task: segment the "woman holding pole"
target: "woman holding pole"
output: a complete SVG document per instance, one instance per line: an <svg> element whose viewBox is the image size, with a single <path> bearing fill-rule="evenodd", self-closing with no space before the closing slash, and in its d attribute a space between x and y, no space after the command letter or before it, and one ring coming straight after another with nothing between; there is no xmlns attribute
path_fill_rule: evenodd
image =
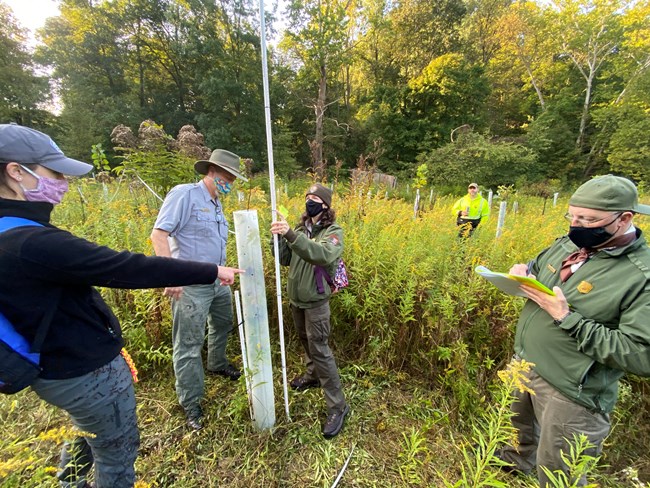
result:
<svg viewBox="0 0 650 488"><path fill-rule="evenodd" d="M283 237L279 242L280 264L289 266L288 291L294 323L306 355L306 370L304 374L293 379L290 384L292 388L298 391L320 386L323 390L327 406L328 416L323 426L322 435L328 439L338 435L350 410L344 395L335 359L329 345L330 325L330 312L329 299L332 292L325 274L333 276L343 250L343 230L335 223L336 213L331 207L332 191L320 184L313 184L306 193L306 210L296 228L291 229L284 216L278 213L280 219L272 223L271 232Z"/></svg>

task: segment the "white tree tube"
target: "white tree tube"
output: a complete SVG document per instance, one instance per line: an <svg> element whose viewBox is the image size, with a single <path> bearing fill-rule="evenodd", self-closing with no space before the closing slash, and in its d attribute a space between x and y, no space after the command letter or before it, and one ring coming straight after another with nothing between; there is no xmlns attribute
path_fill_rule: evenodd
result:
<svg viewBox="0 0 650 488"><path fill-rule="evenodd" d="M244 324L242 313L240 294L238 290L234 291L236 315L238 325L238 329L242 354L242 362L249 404L249 411L251 419L255 419L252 407L252 399L253 397L251 387L250 370L248 366L248 360L247 360Z"/></svg>
<svg viewBox="0 0 650 488"><path fill-rule="evenodd" d="M506 213L507 202L503 201L500 204L500 206L498 220L496 232L496 238L499 238L501 236L504 225Z"/></svg>
<svg viewBox="0 0 650 488"><path fill-rule="evenodd" d="M239 268L246 270L239 278L243 311L247 359L250 376L251 401L253 410L253 423L258 430L270 429L275 423L274 396L270 345L269 328L261 246L257 212L253 210L233 212Z"/></svg>

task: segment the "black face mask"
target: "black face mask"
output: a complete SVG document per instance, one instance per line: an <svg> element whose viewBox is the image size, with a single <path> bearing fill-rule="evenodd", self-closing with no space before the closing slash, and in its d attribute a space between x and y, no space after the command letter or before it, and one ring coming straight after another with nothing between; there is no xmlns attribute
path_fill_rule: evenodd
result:
<svg viewBox="0 0 650 488"><path fill-rule="evenodd" d="M580 248L595 248L606 242L613 237L614 234L605 230L605 227L611 225L614 221L620 217L620 213L616 218L604 226L588 228L589 227L584 227L570 226L568 236L573 243Z"/></svg>
<svg viewBox="0 0 650 488"><path fill-rule="evenodd" d="M307 214L311 217L314 217L321 213L324 209L323 208L323 204L315 201L313 200L307 200L306 203L306 210Z"/></svg>

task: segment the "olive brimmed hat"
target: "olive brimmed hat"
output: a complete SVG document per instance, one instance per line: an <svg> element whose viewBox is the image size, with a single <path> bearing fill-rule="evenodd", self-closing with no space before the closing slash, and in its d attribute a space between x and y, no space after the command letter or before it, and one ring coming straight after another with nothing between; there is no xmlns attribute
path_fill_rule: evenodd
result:
<svg viewBox="0 0 650 488"><path fill-rule="evenodd" d="M203 175L207 174L210 165L214 165L226 171L236 177L244 181L248 181L249 180L240 173L240 156L226 150L219 149L215 149L208 160L200 160L194 163L194 167L197 172Z"/></svg>
<svg viewBox="0 0 650 488"><path fill-rule="evenodd" d="M569 205L579 207L609 211L630 211L641 214L650 215L650 206L638 203L638 194L637 189L633 182L625 178L612 175L606 175L591 179L583 184L574 192L569 201Z"/></svg>

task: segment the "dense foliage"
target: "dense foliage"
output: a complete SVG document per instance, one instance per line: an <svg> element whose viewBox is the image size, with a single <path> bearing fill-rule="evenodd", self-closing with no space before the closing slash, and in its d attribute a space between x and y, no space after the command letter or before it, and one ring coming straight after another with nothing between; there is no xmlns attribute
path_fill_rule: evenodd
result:
<svg viewBox="0 0 650 488"><path fill-rule="evenodd" d="M380 171L412 178L419 161L431 162L431 183L456 185L485 178L491 186L525 179L535 182L553 178L572 184L598 173L615 172L641 181L648 176L650 143L646 135L650 117L650 8L648 2L636 0L556 0L552 1L474 0L340 0L332 1L292 0L266 15L270 45L270 91L276 167L286 176L302 168L323 176L337 165L352 169L360 158L369 159ZM193 124L206 138L207 147L224 147L253 160L255 172L265 167L266 157L258 1L248 0L104 0L98 1L60 0L61 13L40 29L33 59L23 33L4 4L0 12L3 21L0 117L46 128L42 120L43 77L36 74L39 65L51 71L50 87L62 108L56 122L63 127L62 145L73 155L86 159L93 144L111 148L109 133L119 123L135 129L142 120L151 119L173 135L184 125ZM437 179L439 165L459 166L453 145L459 128L484 139L475 162L464 158L463 170ZM514 170L508 157L523 158ZM106 150L111 164L117 164L111 151Z"/></svg>

